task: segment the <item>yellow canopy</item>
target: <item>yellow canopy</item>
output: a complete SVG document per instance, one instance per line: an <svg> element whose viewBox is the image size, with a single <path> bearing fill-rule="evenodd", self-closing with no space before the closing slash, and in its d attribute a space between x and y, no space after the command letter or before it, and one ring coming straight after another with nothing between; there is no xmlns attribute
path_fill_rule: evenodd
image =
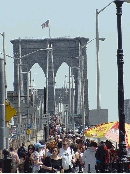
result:
<svg viewBox="0 0 130 174"><path fill-rule="evenodd" d="M86 130L84 134L86 137L90 137L103 138L106 132L112 127L114 123L117 123L115 122L111 122L109 123L104 123L99 125Z"/></svg>

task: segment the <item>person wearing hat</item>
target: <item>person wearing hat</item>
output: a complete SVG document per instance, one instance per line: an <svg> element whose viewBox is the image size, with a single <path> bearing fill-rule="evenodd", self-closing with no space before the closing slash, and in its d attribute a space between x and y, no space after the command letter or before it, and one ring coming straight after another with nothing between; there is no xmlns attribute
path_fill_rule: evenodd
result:
<svg viewBox="0 0 130 174"><path fill-rule="evenodd" d="M43 164L41 160L40 153L41 149L44 145L39 144L41 143L37 143L34 145L35 149L35 150L33 154L33 160L34 164L33 169L33 173L38 173L40 170L40 165L42 165Z"/></svg>

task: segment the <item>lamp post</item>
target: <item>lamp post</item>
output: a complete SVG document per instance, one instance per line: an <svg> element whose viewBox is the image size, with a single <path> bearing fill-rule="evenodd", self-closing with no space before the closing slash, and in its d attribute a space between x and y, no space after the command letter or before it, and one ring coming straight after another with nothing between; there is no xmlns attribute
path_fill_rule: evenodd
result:
<svg viewBox="0 0 130 174"><path fill-rule="evenodd" d="M1 33L0 33L3 37L3 51L4 65L4 69L2 68L4 72L4 89L5 91L3 95L5 95L5 101L7 101L7 87L6 74L6 60L5 47L5 32ZM6 148L8 148L8 139L6 136ZM5 122L5 127L7 127L7 125ZM6 118L6 114L5 112L5 116Z"/></svg>
<svg viewBox="0 0 130 174"><path fill-rule="evenodd" d="M20 71L19 69L20 65L20 62L18 61L22 59L20 59L21 57L21 49L20 38L19 41L19 59L17 59L17 83L18 87L17 85L18 91L18 105L17 103L18 109L18 118L17 123L20 125L18 126L20 130L21 126L21 120L22 122L21 118L20 105L20 80L19 82L20 78L20 73L19 75ZM20 147L22 143L21 140L21 134L19 131L18 135L19 133L19 141Z"/></svg>
<svg viewBox="0 0 130 174"><path fill-rule="evenodd" d="M116 5L117 11L116 16L117 14L117 22L118 40L117 58L118 72L118 105L119 123L119 148L117 164L117 172L123 173L124 172L128 172L129 168L129 164L127 158L126 159L127 154L125 140L125 123L124 106L124 96L123 79L123 63L124 65L123 57L122 40L121 22L122 8L123 1L124 2L130 2L130 1L118 0L116 0L114 1Z"/></svg>
<svg viewBox="0 0 130 174"><path fill-rule="evenodd" d="M46 113L48 113L48 96L49 90L48 92L49 80L49 56L51 55L52 56L52 53L51 54L50 51L52 52L52 48L51 48L49 44L48 44L46 49L47 51L47 68L46 75L47 73L46 78ZM54 77L53 79L53 85L54 83ZM52 57L51 57L51 58L52 58Z"/></svg>
<svg viewBox="0 0 130 174"><path fill-rule="evenodd" d="M58 122L60 122L60 117L61 109L60 105L61 107L61 94L60 94L58 102Z"/></svg>
<svg viewBox="0 0 130 174"><path fill-rule="evenodd" d="M5 147L5 90L4 86L5 82L4 77L4 59L2 58L0 58L0 148L3 150Z"/></svg>
<svg viewBox="0 0 130 174"><path fill-rule="evenodd" d="M71 127L71 123L70 125L71 121L71 89L70 76L70 65L69 68L69 130ZM71 68L72 66L72 57L71 59Z"/></svg>
<svg viewBox="0 0 130 174"><path fill-rule="evenodd" d="M27 72L21 72L21 74L27 74L27 109L28 107L27 112L27 125L31 124L30 123L30 121L29 114L30 116L29 111L30 104L29 99L29 73L30 73L30 88L31 86L31 71L29 72L28 69L28 64L22 64L19 66L27 66ZM30 140L30 135L29 133L27 137L29 138L27 138L29 142Z"/></svg>
<svg viewBox="0 0 130 174"><path fill-rule="evenodd" d="M80 42L79 44L79 57L81 60L81 89L82 103L82 118L83 132L85 132L85 118L84 103L84 57L82 55L82 50L85 46L86 48L86 45L81 46ZM91 39L88 43L87 41L87 45L92 42L92 41L96 39L96 42L98 39L98 50L99 48L99 40L103 41L107 38L101 38L97 37L99 38L95 37L97 38ZM98 83L97 84L99 90L99 77L98 79L99 76L99 68L98 67L97 73L98 74L97 78L98 80L97 81ZM98 61L97 59L97 64L98 66L97 67L99 66ZM97 101L99 101L99 97L96 98L98 98ZM96 103L99 105L99 102ZM99 95L99 92L98 93Z"/></svg>
<svg viewBox="0 0 130 174"><path fill-rule="evenodd" d="M5 100L7 100L7 87L6 74L6 60L5 47L5 32L1 33L0 33L3 37L3 48L4 62L4 72L5 86Z"/></svg>
<svg viewBox="0 0 130 174"><path fill-rule="evenodd" d="M66 104L68 104L68 94L67 81L67 77L69 77L65 75L65 79L66 87ZM66 121L66 132L68 132L68 109L66 109L66 119L65 117Z"/></svg>
<svg viewBox="0 0 130 174"><path fill-rule="evenodd" d="M75 132L75 127L74 114L74 95L73 82L74 81L73 78L73 67L72 69L72 76L71 74L72 80L72 120L73 132Z"/></svg>
<svg viewBox="0 0 130 174"><path fill-rule="evenodd" d="M104 8L107 8L113 1L110 3L102 9L101 9L99 12L97 8L96 11L96 49L97 63L97 110L101 109L100 106L100 80L99 65L99 39L100 41L99 37L98 24L98 16L100 13L101 12L104 10L106 9ZM103 40L105 38L102 38L102 42Z"/></svg>
<svg viewBox="0 0 130 174"><path fill-rule="evenodd" d="M73 66L72 68L71 66L72 70L71 73L72 71L71 75L72 81L72 122L73 132L75 132L75 126L74 113L74 91L73 87L74 79L73 81L74 76L73 78L73 68L80 70L80 67ZM79 79L78 80L79 82Z"/></svg>
<svg viewBox="0 0 130 174"><path fill-rule="evenodd" d="M125 1L126 2L130 3L130 0L116 0L114 1L116 5L117 11L116 16L117 14L117 22L118 40L117 58L118 70L118 104L119 122L119 148L117 161L115 162L115 166L113 166L113 172L123 173L128 172L129 172L129 162L127 158L127 154L125 140L125 123L124 106L124 96L123 79L123 63L124 65L123 58L122 40L121 22L122 9L122 5ZM104 8L98 12L96 9L96 16L108 6L112 3L112 2L109 4ZM97 44L97 59L98 57L98 50L99 52L98 42L96 42ZM98 38L98 27L96 27L97 31L96 29L97 37L95 38ZM98 102L97 105L98 108L100 106ZM97 21L96 19L96 23L98 23ZM97 20L97 17L96 18Z"/></svg>
<svg viewBox="0 0 130 174"><path fill-rule="evenodd" d="M85 119L84 106L84 56L82 56L82 49L80 43L79 44L79 54L81 58L81 89L82 101L81 99L82 103L82 118L83 132L85 132Z"/></svg>

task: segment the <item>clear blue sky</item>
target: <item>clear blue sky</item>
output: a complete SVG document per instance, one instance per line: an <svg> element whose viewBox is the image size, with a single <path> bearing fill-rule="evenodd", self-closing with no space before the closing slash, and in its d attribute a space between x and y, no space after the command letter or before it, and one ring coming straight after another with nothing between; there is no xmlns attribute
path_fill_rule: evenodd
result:
<svg viewBox="0 0 130 174"><path fill-rule="evenodd" d="M96 16L96 9L100 10L112 1L108 0L92 0L94 1L82 0L79 1L75 0L65 0L67 1L59 0L52 0L48 1L44 0L24 0L20 1L16 0L7 0L5 1L1 1L0 20L0 32L5 32L5 36L6 54L13 55L13 48L10 40L21 38L43 38L48 37L48 28L41 29L41 24L49 19L51 23L50 25L51 29L51 37L65 37L63 36L77 37L79 36L89 38L90 40L96 37L96 24L95 20ZM113 3L99 14L99 36L107 38L104 42L100 42L100 50L99 54L100 64L100 84L101 106L102 109L108 109L109 121L116 121L118 118L118 94L117 57L116 58L117 50L117 28L116 11L116 7L114 3ZM124 3L123 5L122 28L123 38L124 60L124 95L125 99L130 98L130 77L130 58L129 54L130 46L130 4ZM96 86L97 81L96 80L96 41L92 41L88 46L87 52L88 58L89 102L89 109L96 109L97 105ZM43 84L41 81L41 76L42 70L35 64L32 69L32 78L35 78L35 83L38 88L43 88L45 85L45 77L43 73ZM13 90L13 60L7 57L7 85L9 91ZM68 75L68 69L67 65L62 65L57 74L56 79L56 83L57 87L62 87L65 79L65 74ZM2 37L1 35L0 48L0 52L2 52Z"/></svg>

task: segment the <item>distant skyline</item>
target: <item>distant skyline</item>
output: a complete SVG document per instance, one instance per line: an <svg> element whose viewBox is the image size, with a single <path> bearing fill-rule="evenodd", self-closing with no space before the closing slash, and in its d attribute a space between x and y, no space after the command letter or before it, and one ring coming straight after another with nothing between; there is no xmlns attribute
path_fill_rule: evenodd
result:
<svg viewBox="0 0 130 174"><path fill-rule="evenodd" d="M42 29L41 25L49 19L50 21L50 33L52 38L69 36L73 38L76 37L86 37L90 40L96 37L96 9L100 10L111 2L110 0L96 0L90 1L84 0L78 1L72 0L68 0L64 1L58 0L53 1L39 0L35 1L31 0L25 1L27 0L20 1L14 0L1 1L0 20L0 33L5 32L5 47L6 54L13 56L13 46L10 42L10 40L21 38L21 39L26 38L49 38L49 33L48 28ZM118 120L118 81L117 56L117 27L116 6L113 2L112 4L99 14L99 37L104 37L107 39L103 42L100 42L99 48L100 74L100 85L101 107L103 109L108 109L108 121L114 121ZM122 7L123 14L122 17L122 30L124 61L124 99L130 99L130 84L129 80L130 68L130 60L129 55L130 45L130 4L124 3ZM97 83L96 76L97 71L96 52L96 41L94 40L87 45L88 88L89 109L97 109ZM36 78L35 79L35 85L40 88L43 88L45 85L45 76L42 71L36 63L32 69L32 79ZM13 59L6 57L7 63L7 90L12 92L13 88L14 68ZM59 68L56 78L56 87L62 87L65 79L65 74L67 75L69 71L67 65L63 63L63 66ZM0 52L4 51L3 50L2 45L2 37L0 34ZM41 73L43 76L42 78Z"/></svg>

